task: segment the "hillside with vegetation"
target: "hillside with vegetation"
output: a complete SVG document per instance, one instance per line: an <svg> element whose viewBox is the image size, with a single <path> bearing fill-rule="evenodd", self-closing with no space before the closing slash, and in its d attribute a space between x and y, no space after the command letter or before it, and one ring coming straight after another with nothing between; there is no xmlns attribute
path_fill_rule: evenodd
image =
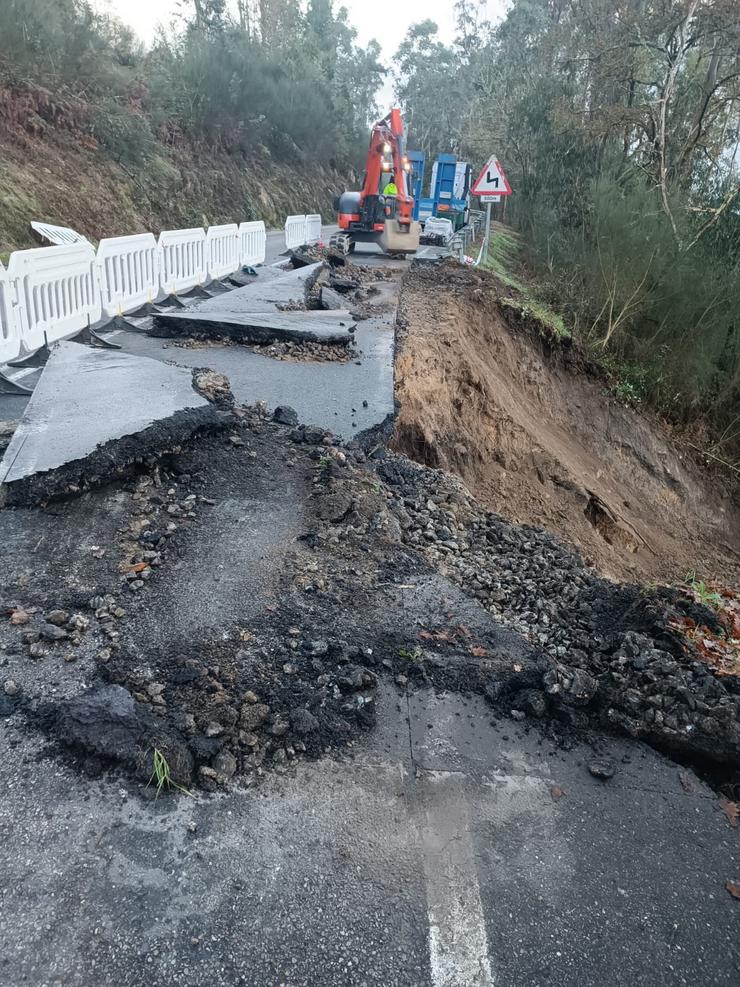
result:
<svg viewBox="0 0 740 987"><path fill-rule="evenodd" d="M183 2L176 26L144 45L129 28L113 17L96 12L85 0L6 0L0 7L0 252L30 244L29 218L41 218L75 227L94 238L110 234L240 219L262 219L281 226L286 213L319 210L329 215L333 196L346 185L366 143L368 125L382 72L377 44L360 49L344 12L335 13L329 0L312 0L306 6L290 0L240 4L232 17L222 0Z"/></svg>
<svg viewBox="0 0 740 987"><path fill-rule="evenodd" d="M542 291L594 356L611 370L625 398L647 402L691 431L693 443L713 456L737 463L740 451L740 7L735 0L514 0L500 25L485 23L474 0L457 2L458 36L454 46L443 45L431 20L413 27L398 51L398 92L414 142L430 153L455 150L478 165L494 150L502 161L515 192L508 203L506 218L521 234L526 264Z"/></svg>
<svg viewBox="0 0 740 987"><path fill-rule="evenodd" d="M692 445L737 470L740 457L740 10L735 0L619 0L514 0L500 24L487 23L476 0L457 0L457 39L445 45L431 20L411 27L390 67L409 129L410 144L432 155L453 149L477 168L492 150L501 158L514 189L505 218L513 233L494 247L494 267L520 285L534 279L537 295L552 306L565 326L611 374L619 393L629 402L647 404L687 430ZM357 182L384 68L376 42L360 48L346 11L327 0L183 0L176 23L145 44L125 25L82 0L6 0L0 7L0 254L31 243L28 221L32 217L74 226L94 239L117 233L257 218L281 226L286 213L318 210L329 218L336 191Z"/></svg>

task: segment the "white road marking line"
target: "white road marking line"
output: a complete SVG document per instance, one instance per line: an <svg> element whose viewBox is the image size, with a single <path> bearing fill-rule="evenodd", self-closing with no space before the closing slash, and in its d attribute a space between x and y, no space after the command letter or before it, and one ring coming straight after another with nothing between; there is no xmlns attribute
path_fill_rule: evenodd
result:
<svg viewBox="0 0 740 987"><path fill-rule="evenodd" d="M493 987L494 981L489 954L489 947L473 849L469 832L470 818L463 788L463 774L448 772L424 772L420 778L425 803L425 819L422 831L422 841L429 927L429 951L433 987Z"/></svg>

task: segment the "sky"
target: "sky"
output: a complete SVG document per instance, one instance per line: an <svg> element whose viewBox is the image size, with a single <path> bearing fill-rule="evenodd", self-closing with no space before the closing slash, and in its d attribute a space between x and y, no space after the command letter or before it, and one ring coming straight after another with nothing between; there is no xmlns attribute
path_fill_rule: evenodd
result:
<svg viewBox="0 0 740 987"><path fill-rule="evenodd" d="M442 41L450 43L454 36L454 0L345 0L335 3L335 7L344 6L348 9L350 23L357 29L359 42L364 45L374 37L381 45L384 61L387 66L410 25L426 19L432 19L438 24ZM178 8L177 0L96 0L96 6L110 10L126 23L132 26L145 42L151 40L158 24L168 25ZM499 20L508 5L507 0L487 0L485 7L489 20Z"/></svg>

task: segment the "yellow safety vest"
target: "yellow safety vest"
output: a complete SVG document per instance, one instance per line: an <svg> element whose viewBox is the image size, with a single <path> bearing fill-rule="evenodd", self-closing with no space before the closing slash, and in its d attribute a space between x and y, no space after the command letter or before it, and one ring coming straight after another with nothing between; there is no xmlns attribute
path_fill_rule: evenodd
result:
<svg viewBox="0 0 740 987"><path fill-rule="evenodd" d="M393 196L398 194L398 190L396 184L391 182L384 187L383 194L389 196Z"/></svg>

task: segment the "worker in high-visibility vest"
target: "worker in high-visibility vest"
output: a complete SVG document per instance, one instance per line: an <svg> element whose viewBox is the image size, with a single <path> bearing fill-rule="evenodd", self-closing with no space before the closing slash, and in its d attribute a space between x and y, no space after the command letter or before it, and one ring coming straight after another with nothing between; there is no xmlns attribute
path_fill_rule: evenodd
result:
<svg viewBox="0 0 740 987"><path fill-rule="evenodd" d="M395 183L395 176L391 174L387 183L383 190L383 196L398 196L398 189Z"/></svg>

